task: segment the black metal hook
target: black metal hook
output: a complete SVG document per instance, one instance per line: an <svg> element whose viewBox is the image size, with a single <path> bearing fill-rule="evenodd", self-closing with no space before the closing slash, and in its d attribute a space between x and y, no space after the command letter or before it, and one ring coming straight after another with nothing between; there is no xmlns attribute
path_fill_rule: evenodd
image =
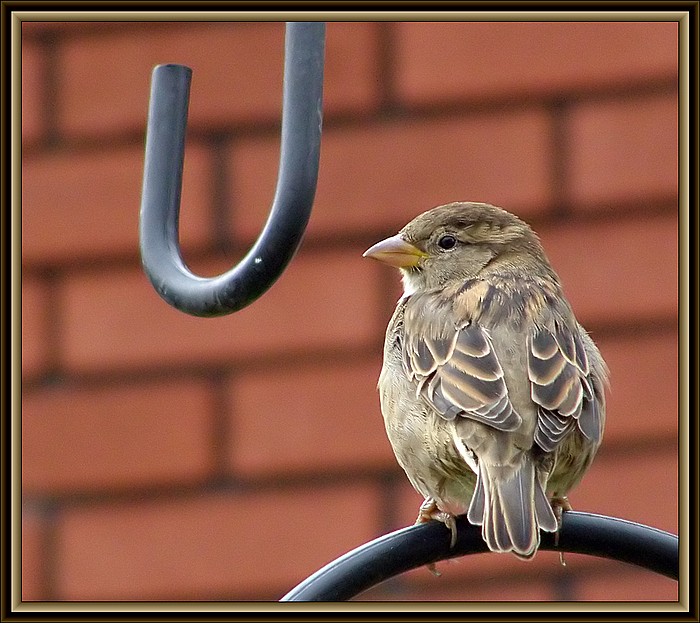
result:
<svg viewBox="0 0 700 623"><path fill-rule="evenodd" d="M235 312L251 303L271 287L293 257L301 242L310 214L316 189L320 152L325 34L325 22L289 22L286 27L280 166L273 204L265 226L254 246L234 268L217 277L203 278L192 273L184 263L179 246L178 233L185 137L191 70L183 65L160 65L153 70L148 120L140 224L140 247L144 269L157 292L171 305L184 312L198 316L216 316Z"/></svg>
<svg viewBox="0 0 700 623"><path fill-rule="evenodd" d="M435 562L468 554L488 552L479 527L471 525L464 517L457 517L458 538L454 548L450 548L450 534L443 524L433 521L399 530L376 539L349 552L319 570L285 595L280 601L346 601L383 581L412 569ZM601 515L569 511L564 513L558 535L543 533L540 549L593 555L636 565L677 580L679 576L678 537L663 531L636 523Z"/></svg>

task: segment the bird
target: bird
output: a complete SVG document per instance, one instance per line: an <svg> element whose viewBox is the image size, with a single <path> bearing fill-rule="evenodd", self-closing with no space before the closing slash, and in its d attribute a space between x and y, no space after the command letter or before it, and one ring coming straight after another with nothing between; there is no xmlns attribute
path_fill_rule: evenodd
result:
<svg viewBox="0 0 700 623"><path fill-rule="evenodd" d="M578 484L592 463L603 437L609 369L592 339L579 323L536 233L526 222L502 208L485 203L458 201L435 207L417 216L396 234L373 245L363 255L401 270L403 291L387 328L378 391L386 432L396 458L414 488L423 498L416 523L440 520L450 531L450 547L457 543L456 517L465 514L470 524L481 527L482 537L490 551L531 559L540 545L541 531L558 533L564 511L572 510L567 493Z"/></svg>

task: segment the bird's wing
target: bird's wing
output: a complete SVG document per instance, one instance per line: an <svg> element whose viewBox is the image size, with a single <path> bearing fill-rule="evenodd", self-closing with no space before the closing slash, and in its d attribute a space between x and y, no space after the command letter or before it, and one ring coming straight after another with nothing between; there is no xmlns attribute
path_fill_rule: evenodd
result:
<svg viewBox="0 0 700 623"><path fill-rule="evenodd" d="M473 320L457 322L451 307L423 299L408 307L404 321L405 337L403 348L403 360L406 371L417 383L417 394L425 400L445 419L453 419L458 415L482 422L500 430L509 431L517 429L522 421L520 415L513 409L505 382L503 370L494 349L488 331Z"/></svg>
<svg viewBox="0 0 700 623"><path fill-rule="evenodd" d="M595 396L587 354L581 335L582 329L576 325L572 327L562 322L553 321L546 326L536 326L528 337L528 374L531 384L531 397L539 407L535 441L545 452L551 452L576 424L586 437L595 442L600 442L600 412Z"/></svg>

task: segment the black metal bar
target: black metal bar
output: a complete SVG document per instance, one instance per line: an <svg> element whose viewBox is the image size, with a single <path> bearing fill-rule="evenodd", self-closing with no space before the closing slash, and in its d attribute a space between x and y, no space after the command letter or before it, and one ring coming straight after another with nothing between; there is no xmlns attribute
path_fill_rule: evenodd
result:
<svg viewBox="0 0 700 623"><path fill-rule="evenodd" d="M153 70L148 122L140 223L140 243L143 266L156 291L170 304L184 312L199 316L214 316L232 313L251 303L271 287L297 251L309 219L315 193L319 166L322 113L322 95L325 39L325 22L291 22L286 25L282 123L280 161L276 192L268 220L256 243L236 267L217 277L203 278L191 273L182 259L178 237L179 215L185 138L191 69L180 65L160 65Z"/></svg>
<svg viewBox="0 0 700 623"><path fill-rule="evenodd" d="M347 553L319 570L285 595L280 601L346 601L381 582L411 569L449 558L488 551L482 538L480 528L472 525L463 517L458 517L458 540L454 548L450 548L450 534L443 524L434 521L402 529L376 539ZM564 513L557 544L553 533L543 533L540 549L594 555L636 565L677 580L679 575L678 558L678 537L651 527L607 516L570 511Z"/></svg>

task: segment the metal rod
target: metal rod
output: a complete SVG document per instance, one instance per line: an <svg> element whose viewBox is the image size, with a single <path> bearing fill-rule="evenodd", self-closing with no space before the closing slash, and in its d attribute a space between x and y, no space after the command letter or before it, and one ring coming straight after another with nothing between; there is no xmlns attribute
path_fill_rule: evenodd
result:
<svg viewBox="0 0 700 623"><path fill-rule="evenodd" d="M291 22L286 25L282 123L280 160L276 191L269 217L256 243L238 265L222 275L205 279L193 274L184 263L179 246L179 218L185 139L191 70L181 65L159 65L153 71L148 119L140 223L140 247L144 269L155 289L164 300L181 311L198 316L216 316L235 312L250 304L270 288L289 263L300 245L310 214L315 194L319 165L322 116L322 95L325 39L325 22Z"/></svg>
<svg viewBox="0 0 700 623"><path fill-rule="evenodd" d="M280 601L346 601L383 581L412 569L435 562L464 555L487 552L488 548L482 538L480 528L469 524L465 517L457 517L458 539L454 548L450 548L450 534L443 524L434 521L402 529L376 539L349 552L319 570L286 594ZM644 525L606 516L570 511L564 513L557 545L554 534L543 533L540 549L594 555L636 565L677 580L679 575L678 552L678 537ZM470 597L466 592L465 601Z"/></svg>

